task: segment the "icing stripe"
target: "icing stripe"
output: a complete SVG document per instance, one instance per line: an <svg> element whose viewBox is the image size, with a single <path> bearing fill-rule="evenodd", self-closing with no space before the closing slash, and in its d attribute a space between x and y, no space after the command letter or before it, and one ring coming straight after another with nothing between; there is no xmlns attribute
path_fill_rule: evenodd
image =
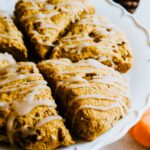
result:
<svg viewBox="0 0 150 150"><path fill-rule="evenodd" d="M35 126L37 128L38 128L51 121L56 120L62 120L62 117L61 117L57 115L58 116L50 116L41 120L38 122L37 123Z"/></svg>

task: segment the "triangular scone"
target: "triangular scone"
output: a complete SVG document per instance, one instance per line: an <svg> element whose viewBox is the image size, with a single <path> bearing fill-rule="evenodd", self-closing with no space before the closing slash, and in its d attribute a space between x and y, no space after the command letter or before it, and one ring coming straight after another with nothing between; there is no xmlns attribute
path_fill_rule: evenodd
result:
<svg viewBox="0 0 150 150"><path fill-rule="evenodd" d="M62 117L59 116L56 110L56 105L54 100L52 97L50 88L47 85L47 83L39 72L34 63L28 62L20 62L6 67L0 70L0 130L0 142L16 144L26 149L43 150L51 150L56 148L60 146L65 146L74 143L68 131L64 125Z"/></svg>
<svg viewBox="0 0 150 150"><path fill-rule="evenodd" d="M127 114L130 106L130 101L128 91L128 86L126 82L118 72L111 68L104 65L97 61L93 59L89 59L80 61L76 63L72 63L69 59L56 59L44 61L38 64L38 67L45 77L54 91L56 98L61 107L67 122L70 127L75 134L87 140L94 140L98 136L105 132L109 129L112 128L115 123Z"/></svg>
<svg viewBox="0 0 150 150"><path fill-rule="evenodd" d="M99 61L104 64L112 67L120 72L124 73L128 71L131 68L133 61L131 49L128 41L124 34L115 26L103 17L101 16L90 15L86 15L86 16L75 24L74 25L67 35L67 36L59 40L59 44L55 47L51 56L51 58L68 58L75 62L80 60L83 59L93 58L98 60Z"/></svg>
<svg viewBox="0 0 150 150"><path fill-rule="evenodd" d="M15 59L10 55L7 53L0 53L0 69L1 69L9 65L14 64L16 63Z"/></svg>
<svg viewBox="0 0 150 150"><path fill-rule="evenodd" d="M48 55L50 54L53 46L53 44L61 35L65 33L71 23L73 23L77 20L84 14L93 14L95 11L93 7L89 4L87 0L54 0L36 1L32 0L28 1L24 0L20 0L16 5L15 16L16 14L16 19L19 24L22 28L30 41L34 47L38 55L41 59L43 59Z"/></svg>
<svg viewBox="0 0 150 150"><path fill-rule="evenodd" d="M4 53L7 52L13 55L13 56L16 60L20 60L22 61L27 59L27 50L24 44L22 35L20 31L18 30L10 16L4 11L2 10L0 10L0 53Z"/></svg>

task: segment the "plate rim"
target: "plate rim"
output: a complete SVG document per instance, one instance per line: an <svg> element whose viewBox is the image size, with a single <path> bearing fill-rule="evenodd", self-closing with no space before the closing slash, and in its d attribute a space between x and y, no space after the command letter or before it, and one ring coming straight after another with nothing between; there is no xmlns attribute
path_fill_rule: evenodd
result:
<svg viewBox="0 0 150 150"><path fill-rule="evenodd" d="M134 113L136 117L131 121L133 122L128 123L127 126L125 124L124 127L119 131L121 132L118 132L117 136L113 137L113 138L111 137L103 142L103 143L96 144L93 148L91 147L93 150L99 149L106 146L107 145L111 144L122 138L141 118L144 113L150 106L150 94L149 94L146 99L146 102L142 109L138 110L131 110L133 111L129 113ZM130 19L136 26L138 28L141 30L142 30L146 37L148 47L149 45L150 47L150 35L147 28L143 25L142 24L135 16L127 11L124 7L117 3L112 0L105 0L106 3L111 6L116 8L116 9L120 10L122 17L126 17Z"/></svg>

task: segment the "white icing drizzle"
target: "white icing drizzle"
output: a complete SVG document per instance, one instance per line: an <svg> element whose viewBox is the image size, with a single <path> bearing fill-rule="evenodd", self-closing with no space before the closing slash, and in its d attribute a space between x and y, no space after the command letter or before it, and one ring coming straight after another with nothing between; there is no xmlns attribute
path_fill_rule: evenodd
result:
<svg viewBox="0 0 150 150"><path fill-rule="evenodd" d="M68 83L70 84L74 82L78 82L76 81L80 82L78 81L83 82L87 82L87 80L82 78L81 76L74 76L76 77L71 77L64 80L62 81L64 82L60 82L59 81L58 86L61 86Z"/></svg>
<svg viewBox="0 0 150 150"><path fill-rule="evenodd" d="M53 116L49 116L38 121L35 126L34 128L39 128L46 124L47 123L51 121L58 120L62 120L62 117L58 116L59 115L55 115ZM27 129L29 128L25 125L24 127L23 125L19 131L20 131L24 134L22 136L25 138L30 135L35 133L35 129Z"/></svg>
<svg viewBox="0 0 150 150"><path fill-rule="evenodd" d="M6 67L0 70L0 74L6 74L5 76L7 76L7 71L8 72L15 73L18 74L16 73L18 68L21 67L30 66L28 65L32 66L34 72L38 72L38 69L37 69L35 64L31 62L28 62L24 63L16 64L12 63Z"/></svg>
<svg viewBox="0 0 150 150"><path fill-rule="evenodd" d="M9 63L9 66L11 64L15 64L16 63L15 59L12 57L13 56L7 53L2 54L4 53L0 53L0 62L1 62L5 61ZM0 70L2 68L4 68L0 66Z"/></svg>
<svg viewBox="0 0 150 150"><path fill-rule="evenodd" d="M34 24L35 20L37 22L41 20L42 19L48 18L52 18L54 16L59 14L59 12L51 12L47 14L40 13L31 15L23 18L22 21L25 21L30 19L30 21L31 19Z"/></svg>
<svg viewBox="0 0 150 150"><path fill-rule="evenodd" d="M53 10L55 7L56 6L51 4L47 4L41 9L46 10Z"/></svg>
<svg viewBox="0 0 150 150"><path fill-rule="evenodd" d="M64 88L69 89L79 88L88 87L95 87L96 85L95 86L96 81L95 83L84 83L78 84L66 85L66 87ZM118 90L116 90L108 89L109 92L115 94L127 97L128 95L129 97L129 93L127 91L120 89L122 88L118 86L117 85ZM122 92L120 91L118 92L119 89L120 90L122 90ZM115 86L118 84L114 84ZM64 84L63 86L65 86ZM111 83L110 84L111 86Z"/></svg>
<svg viewBox="0 0 150 150"><path fill-rule="evenodd" d="M34 85L34 86L41 85L45 85L48 83L46 81L42 80L40 81L34 81L27 83L22 83L20 87L20 84L16 84L12 87L9 87L4 89L0 89L0 93L15 92L13 91L21 90L21 89L29 87L30 88L30 87ZM31 89L28 89L28 91L29 90Z"/></svg>
<svg viewBox="0 0 150 150"><path fill-rule="evenodd" d="M58 75L62 75L69 74L67 75L71 74L84 73L93 73L98 69L85 69L87 70L83 69L85 70L74 70L67 72L69 71L62 71L58 72Z"/></svg>
<svg viewBox="0 0 150 150"><path fill-rule="evenodd" d="M97 60L103 63L105 61L109 61L111 63L111 67L114 68L115 68L115 64L112 59L112 56L114 55L109 54L107 55L102 55L98 56ZM112 53L112 51L110 51L108 52L107 50L105 51L109 53ZM104 49L103 48L103 50L104 50Z"/></svg>
<svg viewBox="0 0 150 150"><path fill-rule="evenodd" d="M34 76L41 77L41 75L36 73L31 73L29 74L20 74L11 76L4 80L0 82L0 86L2 86L8 83L13 82L18 80L22 80L27 78L30 77Z"/></svg>
<svg viewBox="0 0 150 150"><path fill-rule="evenodd" d="M96 26L100 25L100 21L98 19L94 14L94 16L88 15L89 16L85 16L87 17L82 19L77 23L80 24L85 25L83 24L90 25L98 25Z"/></svg>
<svg viewBox="0 0 150 150"><path fill-rule="evenodd" d="M92 84L88 83L75 84L75 83L71 85L69 85L65 88L68 89L80 88L87 87L92 87ZM65 86L64 84L63 86Z"/></svg>
<svg viewBox="0 0 150 150"><path fill-rule="evenodd" d="M81 95L76 97L69 102L69 105L72 106L73 106L74 103L80 100L87 99L101 99L113 101L119 101L123 100L119 97L115 97L117 98L113 97L115 98L109 97L104 95L96 94L88 94L84 95Z"/></svg>
<svg viewBox="0 0 150 150"><path fill-rule="evenodd" d="M7 134L9 139L9 142L13 144L14 140L13 138L14 128L14 121L16 117L16 114L15 113L11 113L8 117L6 126L7 130Z"/></svg>
<svg viewBox="0 0 150 150"><path fill-rule="evenodd" d="M101 69L105 68L105 65L102 64L94 59L87 59L86 61L84 60L79 60L81 61L74 63L70 63L72 62L68 59L66 58L63 58L59 59L59 61L54 59L50 60L47 60L40 63L43 64L52 64L56 65L71 66L86 67L101 68Z"/></svg>
<svg viewBox="0 0 150 150"><path fill-rule="evenodd" d="M40 43L42 45L48 46L52 46L53 47L55 45L49 42L50 41L45 41L39 40L38 43Z"/></svg>
<svg viewBox="0 0 150 150"><path fill-rule="evenodd" d="M60 30L58 29L60 28L55 25L51 24L47 24L42 22L40 26L39 25L39 29L51 29Z"/></svg>
<svg viewBox="0 0 150 150"><path fill-rule="evenodd" d="M71 41L77 42L76 41L78 42L82 40L91 40L91 37L87 36L87 35L83 37L79 35L76 34L71 36L67 36L63 38L62 38L60 42L68 42L69 43Z"/></svg>
<svg viewBox="0 0 150 150"><path fill-rule="evenodd" d="M77 6L81 9L85 9L84 5L79 1L69 1L71 2L68 1L66 2L62 2L55 5L56 6L61 6L59 7L67 5L73 5Z"/></svg>
<svg viewBox="0 0 150 150"><path fill-rule="evenodd" d="M59 62L57 59L51 59L40 62L42 64L50 64L61 65L68 66L72 63L71 62L69 59L65 58L61 58Z"/></svg>
<svg viewBox="0 0 150 150"><path fill-rule="evenodd" d="M55 109L56 105L54 101L54 100L47 99L35 100L33 102L33 98L32 101L28 98L28 94L24 99L23 101L6 102L0 102L0 109L3 110L9 109L14 111L18 116L23 116L27 114L32 111L35 107L43 105L51 107L54 107Z"/></svg>
<svg viewBox="0 0 150 150"><path fill-rule="evenodd" d="M69 84L73 83L74 82L78 82L76 81L80 82L78 81L82 82L86 82L88 81L84 79L80 76L77 76L73 77L63 80L63 82L60 81L57 85L56 88L56 93L57 91L59 88L59 87L64 86L68 83ZM68 87L67 86L67 88L68 88Z"/></svg>
<svg viewBox="0 0 150 150"><path fill-rule="evenodd" d="M0 102L0 108L1 110L5 110L8 109L9 105L9 103L7 102Z"/></svg>
<svg viewBox="0 0 150 150"><path fill-rule="evenodd" d="M11 108L10 109L14 110L17 114L18 116L22 116L26 115L32 111L33 109L34 108L38 106L43 106L41 105L45 106L54 107L55 109L56 105L54 101L55 100L45 99L32 101L28 101L28 100L28 99L21 102L15 101L15 102L11 104Z"/></svg>
<svg viewBox="0 0 150 150"><path fill-rule="evenodd" d="M18 39L18 36L14 34L15 35L6 34L2 33L2 35L0 32L0 37L7 39Z"/></svg>
<svg viewBox="0 0 150 150"><path fill-rule="evenodd" d="M25 100L30 102L31 101L34 99L35 95L37 95L41 93L40 89L49 89L48 86L44 85L38 85L33 87L32 87L29 89L27 90L32 92L30 93L29 91L29 93L25 98ZM26 91L21 91L20 94L22 94L26 93Z"/></svg>
<svg viewBox="0 0 150 150"><path fill-rule="evenodd" d="M88 108L97 110L106 111L112 109L115 107L119 107L120 105L117 103L113 104L103 107L104 106L98 106L88 105L84 105L80 107L79 108L78 110L84 109L85 108L90 109Z"/></svg>
<svg viewBox="0 0 150 150"><path fill-rule="evenodd" d="M27 7L21 8L23 5L21 7L21 3L17 9L19 10L20 8L26 10L32 11L33 9L33 11L36 10L38 11L39 9L36 5L34 6L29 6L26 8Z"/></svg>
<svg viewBox="0 0 150 150"><path fill-rule="evenodd" d="M100 29L99 30L106 28L104 29L109 28L114 28L118 29L115 25L111 24L107 19L102 16L91 15L87 15L89 16L85 16L87 17L82 19L78 22L78 24L87 25L92 25L97 27L96 29ZM100 27L102 28L98 28L98 27Z"/></svg>
<svg viewBox="0 0 150 150"><path fill-rule="evenodd" d="M64 84L69 83L76 82L77 81L86 82L88 81L80 76L74 76L76 77L71 77L67 79L63 80L63 83L66 83Z"/></svg>
<svg viewBox="0 0 150 150"><path fill-rule="evenodd" d="M74 35L65 37L60 40L59 45L59 46L63 45L64 51L67 52L75 53L76 52L77 54L81 54L82 50L84 47L93 46L93 43L87 43L87 39L88 40L92 41L92 38L87 35L82 36L77 34ZM63 41L63 43L66 42L66 44L62 44ZM70 43L71 41L73 43L71 45ZM74 43L73 42L80 42L77 44L78 43Z"/></svg>
<svg viewBox="0 0 150 150"><path fill-rule="evenodd" d="M37 4L38 3L45 2L47 0L34 0ZM33 0L25 0L24 1L33 3L34 4Z"/></svg>
<svg viewBox="0 0 150 150"><path fill-rule="evenodd" d="M112 98L100 95L92 94L87 94L89 95L85 95L79 96L73 100L73 102L72 101L71 99L71 103L72 102L70 105L73 105L74 102L78 100L87 99L104 99L113 101L117 101L116 102L110 105L106 106L102 106L88 105L86 104L81 106L75 111L72 121L72 127L74 124L76 116L80 110L85 109L92 109L102 111L107 111L118 107L120 110L122 117L126 116L125 115L125 113L122 107L123 106L126 112L128 112L128 108L124 102L123 102L121 98L114 98L114 99Z"/></svg>
<svg viewBox="0 0 150 150"><path fill-rule="evenodd" d="M80 110L85 109L92 109L100 111L108 111L115 108L119 107L120 109L120 104L118 103L114 103L116 104L112 104L107 106L101 106L87 105L83 105L78 108L75 112L72 120L72 129L74 124L76 117L76 116ZM121 113L124 114L124 112Z"/></svg>
<svg viewBox="0 0 150 150"><path fill-rule="evenodd" d="M100 69L105 69L104 66L98 66L100 65L95 66L91 66L95 64L93 64L89 65L91 64L88 65L93 67L94 68L89 68L81 70L82 69L77 69L69 71L62 71L58 72L58 75L73 74L82 73L80 74L85 73L95 73L99 67L99 69L102 68ZM82 65L86 67L89 67L83 64L79 64L79 67L81 65L82 67ZM77 64L77 66L78 66L78 65Z"/></svg>
<svg viewBox="0 0 150 150"><path fill-rule="evenodd" d="M39 106L44 106L56 108L56 105L53 99L46 98L44 99L40 99L37 97L36 97L38 94L39 96L42 91L43 90L50 89L46 86L47 82L43 80L39 81L38 79L37 81L23 82L23 84L17 84L14 86L9 88L9 87L4 88L6 87L0 89L0 93L7 92L11 92L15 91L19 89L26 88L22 91L21 89L19 92L20 95L24 94L24 98L21 100L14 100L10 102L0 102L0 109L4 111L5 111L8 109L9 109L11 113L9 114L6 125L7 127L7 133L10 143L14 144L13 143L14 141L13 136L14 132L16 132L18 131L14 129L14 122L17 117L26 115L32 111L35 108ZM42 76L38 73L22 74L17 73L17 69L20 67L29 65L33 67L34 72L37 72L37 68L36 68L35 64L31 63L19 63L21 64L17 64L11 65L2 70L3 73L1 78L6 77L0 82L0 86L2 86L13 81L15 81L25 79L29 77L38 76ZM48 116L48 117L38 121L35 126L33 130L31 130L26 127L27 128L23 127L22 128L18 130L21 131L23 137L25 137L33 133L32 131L35 131L36 128L38 128L51 121L59 119L63 119L60 116L56 115L54 116ZM29 88L27 87L30 86Z"/></svg>
<svg viewBox="0 0 150 150"><path fill-rule="evenodd" d="M75 53L76 51L77 54L81 54L83 48L86 47L93 46L93 43L82 42L78 44L66 45L64 48L65 52L66 52L70 51L71 53ZM83 40L81 39L80 39L81 41ZM79 40L79 39L78 38L78 40ZM70 50L71 48L71 51Z"/></svg>
<svg viewBox="0 0 150 150"><path fill-rule="evenodd" d="M41 120L38 122L37 123L35 126L37 128L38 128L51 121L56 120L62 119L62 117L61 117L57 115L58 116L50 116Z"/></svg>
<svg viewBox="0 0 150 150"><path fill-rule="evenodd" d="M87 40L91 40L90 36L89 38L87 37L81 37L83 38L72 39L71 41L71 39L67 41L69 44L68 46L68 44L64 45L63 46L65 52L75 53L80 54L82 53L82 49L86 47L91 47L89 46L94 47L95 47L101 51L109 53L113 53L113 52L112 50L116 48L114 48L110 45L105 46L107 45L106 44L102 44L102 43L104 40L103 40L102 40L98 43L92 43L94 42L87 43L86 39ZM80 43L76 44L74 43L70 44L69 42L75 42L73 41L77 41ZM105 41L109 42L107 44L111 41L110 40L106 40ZM117 45L112 45L117 47L116 49L118 49L118 47ZM61 46L61 43L60 44Z"/></svg>
<svg viewBox="0 0 150 150"><path fill-rule="evenodd" d="M93 76L93 80L92 78L91 82L102 83L109 84L117 86L116 82L117 83L118 83L122 84L127 90L128 88L128 84L124 81L122 80L124 79L120 79L114 76ZM121 88L123 88L122 86Z"/></svg>

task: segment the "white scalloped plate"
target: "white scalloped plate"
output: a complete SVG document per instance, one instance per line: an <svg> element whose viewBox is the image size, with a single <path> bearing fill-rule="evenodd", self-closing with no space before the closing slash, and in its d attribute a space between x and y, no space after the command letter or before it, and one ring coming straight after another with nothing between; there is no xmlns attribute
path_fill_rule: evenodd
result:
<svg viewBox="0 0 150 150"><path fill-rule="evenodd" d="M149 40L148 34L146 30L138 23L136 19L122 8L122 7L115 3L110 0L90 0L95 6L97 10L97 14L103 15L108 17L113 23L119 26L125 33L128 37L130 42L133 49L134 57L134 64L133 68L128 75L130 79L130 88L132 100L132 107L130 112L128 116L127 116L116 124L113 128L92 142L82 142L75 144L77 145L70 146L66 148L62 148L60 149L71 150L86 150L90 149L93 150L97 150L111 143L112 143L121 138L126 134L131 127L137 123L143 113L150 105L150 99L148 95L149 95L150 91L150 48L148 44ZM14 7L15 2L18 0L0 0L0 9L4 9L8 11L11 14ZM13 148L8 148L1 146L0 145L0 149L7 150L9 150Z"/></svg>

